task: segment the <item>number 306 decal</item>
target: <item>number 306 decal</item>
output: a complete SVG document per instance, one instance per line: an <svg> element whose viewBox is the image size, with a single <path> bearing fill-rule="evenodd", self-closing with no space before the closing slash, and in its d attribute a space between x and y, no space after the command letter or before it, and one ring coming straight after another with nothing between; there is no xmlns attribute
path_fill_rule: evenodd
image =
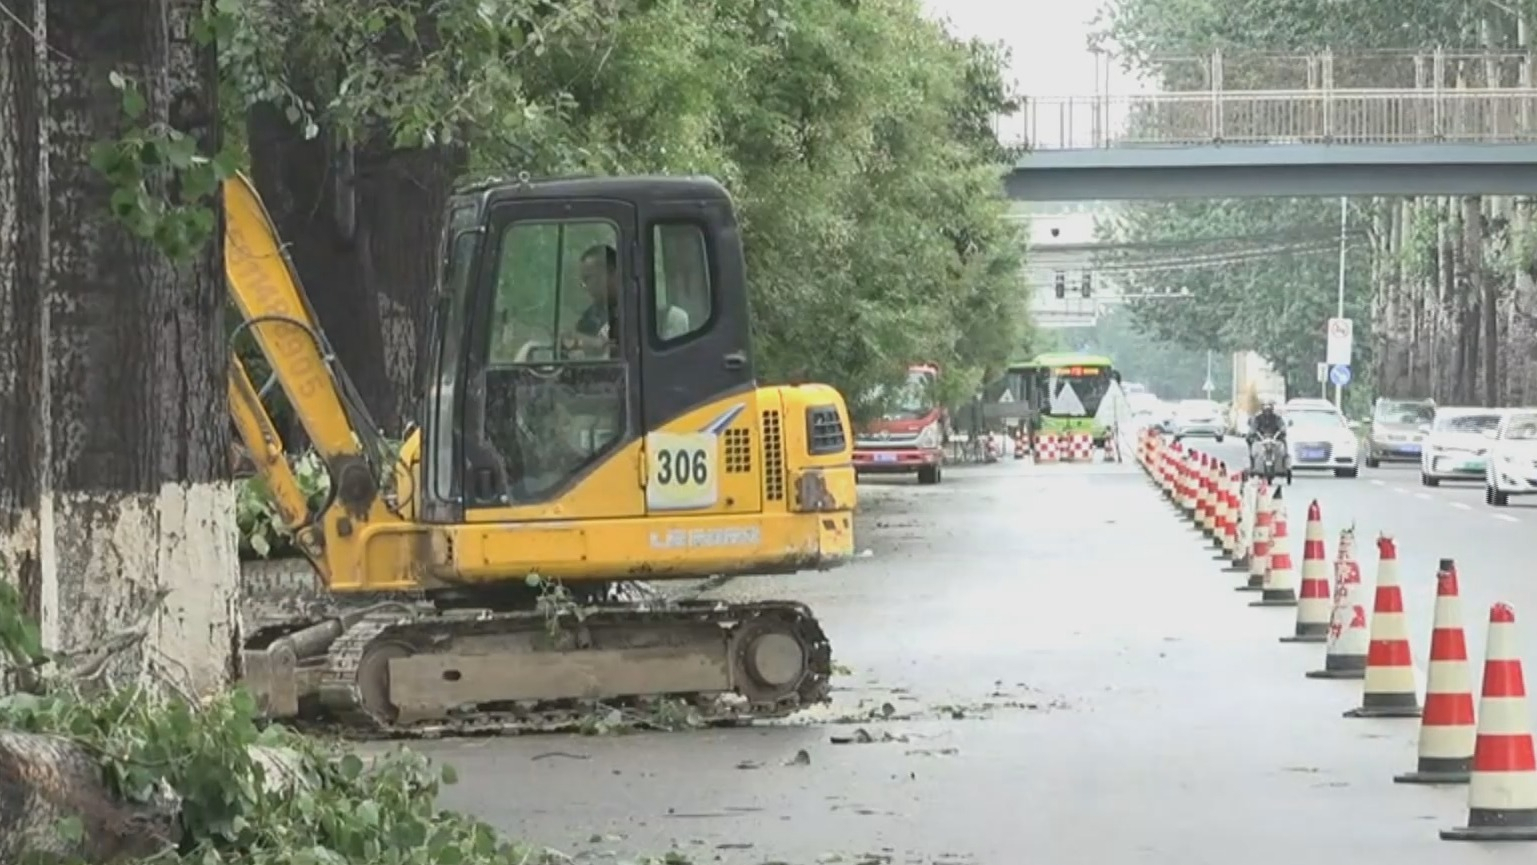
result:
<svg viewBox="0 0 1537 865"><path fill-rule="evenodd" d="M716 504L718 497L717 467L719 451L718 437L712 433L668 433L658 432L647 435L646 443L649 465L646 493L648 510L684 510L709 508Z"/></svg>
<svg viewBox="0 0 1537 865"><path fill-rule="evenodd" d="M674 450L665 450L657 452L657 464L656 481L660 484L690 484L703 485L709 480L708 453L702 449L691 450L681 448Z"/></svg>

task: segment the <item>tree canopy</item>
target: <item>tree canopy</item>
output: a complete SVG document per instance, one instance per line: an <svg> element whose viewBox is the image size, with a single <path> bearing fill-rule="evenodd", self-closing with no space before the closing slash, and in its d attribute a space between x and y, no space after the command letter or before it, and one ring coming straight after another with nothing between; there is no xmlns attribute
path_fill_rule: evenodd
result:
<svg viewBox="0 0 1537 865"><path fill-rule="evenodd" d="M1027 338L1020 272L1023 244L997 180L1005 155L992 132L992 117L1013 104L1004 76L1008 59L999 46L957 39L923 15L919 0L820 2L816 0L572 0L568 3L388 0L357 10L355 4L326 0L297 7L271 0L220 0L214 26L221 50L227 121L249 145L257 180L294 245L300 273L321 268L304 248L309 230L281 214L317 209L293 190L322 184L263 182L265 162L303 159L306 139L325 142L311 160L351 154L356 175L382 174L403 158L436 162L442 177L566 173L707 173L724 181L738 202L743 223L760 375L767 379L812 378L829 382L855 400L873 384L896 381L909 361L937 361L951 393L968 392ZM346 295L355 315L368 292L383 292L410 306L375 253L370 287L366 266L309 289ZM344 334L336 346L345 366L379 366ZM412 225L416 255L430 260L437 226ZM397 393L411 382L408 359L390 363ZM285 136L292 147L274 152L269 142ZM382 418L398 413L371 405Z"/></svg>

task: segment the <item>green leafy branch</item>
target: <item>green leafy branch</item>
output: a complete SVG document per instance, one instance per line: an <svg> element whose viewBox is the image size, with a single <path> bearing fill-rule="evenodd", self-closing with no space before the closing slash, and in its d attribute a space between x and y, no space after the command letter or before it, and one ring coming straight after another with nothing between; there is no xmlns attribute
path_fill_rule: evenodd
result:
<svg viewBox="0 0 1537 865"><path fill-rule="evenodd" d="M236 171L235 157L227 152L211 157L200 154L196 139L161 122L146 122L147 101L137 81L116 71L108 79L120 95L123 114L130 126L118 139L98 142L90 149L89 164L112 184L110 208L114 216L136 237L153 243L173 260L185 260L202 248L210 239L218 222L212 203L222 182Z"/></svg>

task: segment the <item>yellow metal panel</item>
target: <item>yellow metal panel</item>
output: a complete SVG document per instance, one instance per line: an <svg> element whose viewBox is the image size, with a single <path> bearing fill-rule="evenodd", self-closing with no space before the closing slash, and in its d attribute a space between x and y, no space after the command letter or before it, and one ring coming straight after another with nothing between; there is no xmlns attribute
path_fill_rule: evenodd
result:
<svg viewBox="0 0 1537 865"><path fill-rule="evenodd" d="M762 504L762 457L761 435L758 428L758 401L756 392L749 391L711 402L668 421L647 435L646 466L648 513L669 515L697 514L758 513ZM675 495L702 492L697 485L678 486L662 482L672 471L662 472L660 449L681 448L686 454L705 440L710 440L708 469L710 494L697 498L694 506L682 510L663 507L670 489Z"/></svg>
<svg viewBox="0 0 1537 865"><path fill-rule="evenodd" d="M848 514L821 514L754 516L692 514L673 518L655 517L643 520L594 520L581 523L544 523L460 526L448 530L434 546L438 574L453 579L488 581L522 578L529 574L574 581L782 571L835 565L852 555L852 525Z"/></svg>

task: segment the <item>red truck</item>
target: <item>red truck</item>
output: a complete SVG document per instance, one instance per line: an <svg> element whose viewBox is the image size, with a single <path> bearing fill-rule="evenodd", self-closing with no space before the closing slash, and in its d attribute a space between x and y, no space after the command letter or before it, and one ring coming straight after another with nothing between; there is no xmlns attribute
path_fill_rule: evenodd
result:
<svg viewBox="0 0 1537 865"><path fill-rule="evenodd" d="M864 425L856 436L853 458L857 474L916 474L919 484L938 484L942 481L943 447L948 438L949 417L934 397L934 387L939 368L929 364L910 365L907 383L881 417Z"/></svg>

